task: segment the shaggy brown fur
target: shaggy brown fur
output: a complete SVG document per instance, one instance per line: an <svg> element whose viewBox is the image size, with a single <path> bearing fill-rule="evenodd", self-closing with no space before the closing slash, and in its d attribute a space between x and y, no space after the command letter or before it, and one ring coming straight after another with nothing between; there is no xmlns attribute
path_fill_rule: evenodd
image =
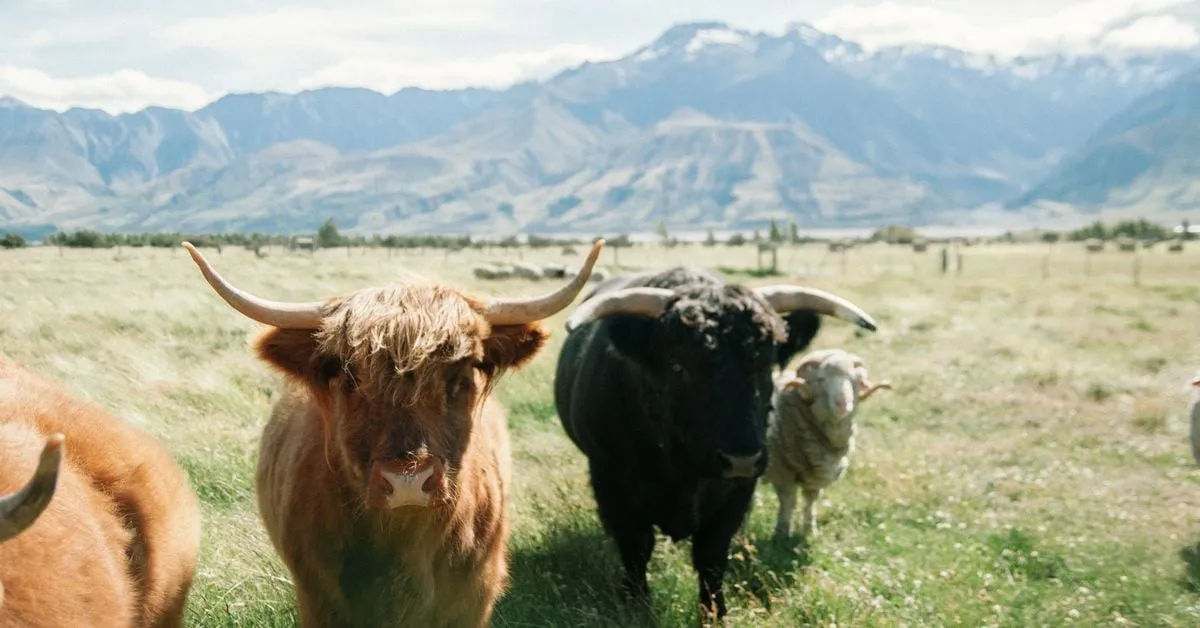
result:
<svg viewBox="0 0 1200 628"><path fill-rule="evenodd" d="M182 626L186 598L192 582L200 545L200 517L198 500L186 476L159 441L129 423L117 419L97 405L79 399L55 383L0 357L0 424L24 425L44 435L33 437L39 449L46 433L62 432L66 437L65 454L59 492L33 528L4 545L5 556L21 556L13 562L3 560L0 570L20 565L25 577L35 574L42 590L21 595L54 596L55 600L67 591L88 592L79 580L64 580L63 587L48 586L49 578L74 571L50 573L63 547L58 543L34 543L32 538L57 538L56 522L70 520L77 526L91 526L91 540L72 543L82 549L90 548L93 555L121 563L121 582L110 584L114 591L129 589L133 592L133 622L118 620L122 615L95 614L92 618L103 617L105 626ZM97 614L123 598L106 594L93 597ZM25 565L45 565L46 571L31 570ZM28 471L30 462L21 461L18 471ZM86 625L90 623L50 623L45 625ZM13 588L6 583L12 603ZM8 465L11 457L1 458Z"/></svg>
<svg viewBox="0 0 1200 628"><path fill-rule="evenodd" d="M131 536L121 525L113 502L90 486L88 479L71 465L62 465L54 497L35 522L25 531L0 545L0 626L43 627L92 626L102 619L103 625L119 627L134 626L135 598L131 580L125 570L124 548ZM28 482L46 438L32 427L23 423L0 423L0 494L10 494Z"/></svg>
<svg viewBox="0 0 1200 628"><path fill-rule="evenodd" d="M260 511L272 542L293 575L303 627L376 626L485 626L507 583L507 489L510 461L505 412L490 396L491 387L505 370L523 365L541 349L549 334L538 324L493 327L480 315L481 303L439 284L367 289L328 301L322 329L312 331L271 328L255 342L260 357L291 377L282 399L276 404L262 438L256 486ZM441 465L430 481L432 501L428 507L377 508L372 498L371 466L390 461Z"/></svg>

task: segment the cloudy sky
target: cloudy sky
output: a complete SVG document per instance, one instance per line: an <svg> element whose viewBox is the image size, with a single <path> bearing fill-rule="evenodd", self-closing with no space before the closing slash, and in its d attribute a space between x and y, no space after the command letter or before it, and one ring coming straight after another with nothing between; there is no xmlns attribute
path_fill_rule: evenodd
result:
<svg viewBox="0 0 1200 628"><path fill-rule="evenodd" d="M675 22L721 20L736 27L780 33L792 22L806 22L869 47L908 42L936 43L979 52L1009 55L1025 52L1194 46L1200 44L1200 0L916 0L837 2L826 0L327 0L0 0L0 94L54 110L84 105L114 112L137 110L149 104L195 109L226 93L271 90L290 91L330 85L363 86L386 92L410 85L426 87L503 86L525 78L543 78L569 65L621 56L653 40Z"/></svg>

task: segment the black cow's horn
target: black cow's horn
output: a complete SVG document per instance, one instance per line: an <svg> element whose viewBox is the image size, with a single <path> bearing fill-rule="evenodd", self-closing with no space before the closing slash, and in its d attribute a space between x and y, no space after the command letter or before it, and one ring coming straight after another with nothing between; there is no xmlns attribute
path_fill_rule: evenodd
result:
<svg viewBox="0 0 1200 628"><path fill-rule="evenodd" d="M616 314L624 314L654 318L660 316L665 310L669 301L675 294L672 290L652 287L633 287L614 291L614 292L597 296L579 306L567 320L566 329L570 331L585 323Z"/></svg>
<svg viewBox="0 0 1200 628"><path fill-rule="evenodd" d="M26 485L12 495L0 496L0 543L16 536L31 526L49 504L56 490L61 462L61 450L65 437L61 434L57 433L48 437L41 453L38 465L32 477Z"/></svg>
<svg viewBox="0 0 1200 628"><path fill-rule="evenodd" d="M812 288L781 284L758 287L755 291L766 300L778 313L783 314L802 309L814 311L819 313L837 317L872 331L877 329L875 321L863 310L852 302L827 292Z"/></svg>

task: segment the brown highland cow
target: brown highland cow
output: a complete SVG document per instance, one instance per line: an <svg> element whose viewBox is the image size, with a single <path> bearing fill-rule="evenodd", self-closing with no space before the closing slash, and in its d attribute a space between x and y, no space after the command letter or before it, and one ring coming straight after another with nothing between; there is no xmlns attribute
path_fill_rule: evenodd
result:
<svg viewBox="0 0 1200 628"><path fill-rule="evenodd" d="M92 403L76 398L59 385L0 357L0 495L15 492L33 475L28 487L0 501L0 581L5 594L0 609L0 626L43 626L182 627L185 603L193 579L200 543L199 503L182 470L157 440ZM44 444L45 450L37 473L32 468ZM60 452L64 437L68 445Z"/></svg>
<svg viewBox="0 0 1200 628"><path fill-rule="evenodd" d="M507 583L507 497L510 463L505 412L489 393L502 373L530 362L549 338L540 321L566 308L584 286L604 242L598 240L580 272L566 286L538 298L481 300L438 282L368 288L313 303L270 302L230 286L191 244L183 243L214 290L239 313L271 327L255 341L258 356L288 376L287 386L263 433L257 476L257 499L268 535L293 576L302 625L309 628L485 626Z"/></svg>

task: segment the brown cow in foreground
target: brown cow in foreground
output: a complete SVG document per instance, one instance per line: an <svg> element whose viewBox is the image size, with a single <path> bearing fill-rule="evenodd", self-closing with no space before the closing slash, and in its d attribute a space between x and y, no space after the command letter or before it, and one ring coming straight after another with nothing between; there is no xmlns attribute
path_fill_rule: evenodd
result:
<svg viewBox="0 0 1200 628"><path fill-rule="evenodd" d="M10 525L0 524L0 547L0 578L5 598L0 609L0 626L57 626L168 627L182 626L185 603L193 578L200 545L199 502L185 475L158 440L93 404L74 397L60 386L0 357L0 495L19 489L30 477L39 449L47 444L51 456L57 459L60 433L68 444L57 478L57 488L36 520L29 520L30 506L18 506L29 494L11 495ZM45 479L35 479L33 492L44 495Z"/></svg>
<svg viewBox="0 0 1200 628"><path fill-rule="evenodd" d="M307 304L269 302L230 286L190 244L183 243L211 286L230 306L251 319L272 326L255 341L258 356L287 375L290 382L263 432L256 480L259 509L270 539L291 572L296 588L301 624L306 627L379 626L487 626L495 603L508 583L507 508L510 457L505 412L489 395L500 374L531 361L549 337L540 321L566 308L586 283L604 241L597 241L580 273L555 292L536 298L483 300L438 283L375 287Z"/></svg>
<svg viewBox="0 0 1200 628"><path fill-rule="evenodd" d="M68 467L60 467L63 437L60 433L46 438L30 426L19 423L0 423L0 491L8 495L0 499L0 625L28 627L95 626L102 620L104 626L135 627L133 586L125 570L124 547L130 535L121 527L110 504L88 484L87 478ZM38 462L38 447L43 451Z"/></svg>

